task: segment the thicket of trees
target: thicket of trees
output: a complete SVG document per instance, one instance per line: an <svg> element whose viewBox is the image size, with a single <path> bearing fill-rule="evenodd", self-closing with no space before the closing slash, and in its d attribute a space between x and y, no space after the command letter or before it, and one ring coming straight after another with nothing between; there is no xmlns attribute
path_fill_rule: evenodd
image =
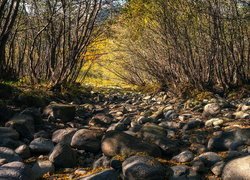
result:
<svg viewBox="0 0 250 180"><path fill-rule="evenodd" d="M83 66L88 58L85 56L93 53L88 51L88 46L92 44L91 51L98 48L94 45L102 42L92 43L102 35L106 41L112 41L112 48L114 55L111 59L118 65L111 69L115 74L128 83L143 86L157 83L164 89L182 90L184 86L204 90L212 90L219 89L226 91L245 84L250 84L250 2L246 0L143 0L41 0L0 0L0 79L16 79L24 78L33 83L47 82L53 85L75 82L79 76ZM101 57L102 51L98 54L91 57ZM103 35L104 28L107 33ZM108 22L106 17L110 17Z"/></svg>
<svg viewBox="0 0 250 180"><path fill-rule="evenodd" d="M127 82L143 86L149 83L158 83L164 89L182 90L184 86L195 88L202 90L211 90L220 89L226 91L239 86L250 83L250 9L250 5L249 1L230 0L169 0L157 0L153 1L147 0L130 0L114 29L117 31L117 41L119 52L117 56L118 61L126 71L126 73L115 72Z"/></svg>
<svg viewBox="0 0 250 180"><path fill-rule="evenodd" d="M0 0L0 79L6 79L25 78L33 83L47 82L53 85L64 83L73 82L77 79L79 73L85 61L84 57L88 46L98 34L98 30L93 30L96 26L99 12L102 4L102 0L42 0L38 1L34 0Z"/></svg>

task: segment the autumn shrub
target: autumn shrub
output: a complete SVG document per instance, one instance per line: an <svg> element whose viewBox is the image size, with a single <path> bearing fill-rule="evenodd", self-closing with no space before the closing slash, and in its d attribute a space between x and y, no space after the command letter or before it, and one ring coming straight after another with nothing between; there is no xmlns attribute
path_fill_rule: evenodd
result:
<svg viewBox="0 0 250 180"><path fill-rule="evenodd" d="M250 83L250 54L249 11L249 4L235 0L209 0L205 1L201 0L196 1L176 0L157 0L153 2L144 0L135 1L131 0L126 7L125 14L121 18L120 28L116 28L118 33L122 37L117 39L120 52L124 54L119 62L126 71L122 78L129 82L142 86L154 82L161 85L163 89L182 92L184 86L198 89L219 92L226 92L243 85Z"/></svg>

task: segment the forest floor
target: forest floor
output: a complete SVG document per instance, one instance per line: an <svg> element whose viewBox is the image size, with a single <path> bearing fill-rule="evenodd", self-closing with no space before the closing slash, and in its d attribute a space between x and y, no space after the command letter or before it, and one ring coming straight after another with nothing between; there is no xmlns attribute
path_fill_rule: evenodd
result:
<svg viewBox="0 0 250 180"><path fill-rule="evenodd" d="M186 99L173 97L166 92L150 93L131 92L116 88L104 89L77 88L46 90L40 87L16 87L5 85L0 85L0 166L0 177L12 177L17 174L28 179L109 179L224 179L240 175L249 178L249 174L243 170L248 168L250 151L250 100L249 93L235 92L226 99L214 94L205 92ZM233 159L238 162L233 164L229 162ZM17 160L25 164L15 164ZM12 167L26 166L18 169Z"/></svg>

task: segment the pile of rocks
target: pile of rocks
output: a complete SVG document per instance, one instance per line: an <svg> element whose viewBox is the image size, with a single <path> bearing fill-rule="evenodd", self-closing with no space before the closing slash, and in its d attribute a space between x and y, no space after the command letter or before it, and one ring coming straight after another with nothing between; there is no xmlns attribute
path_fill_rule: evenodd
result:
<svg viewBox="0 0 250 180"><path fill-rule="evenodd" d="M176 99L169 99L166 93L160 93L154 96L144 95L137 93L115 93L105 94L93 93L89 98L91 103L61 103L51 102L48 106L37 108L32 107L26 108L11 117L0 130L0 179L18 179L27 180L50 176L55 179L61 170L70 169L69 177L73 179L80 179L84 180L91 179L145 179L149 180L172 179L192 179L221 178L225 180L234 179L250 179L250 125L249 121L250 99L243 99L236 101L228 101L219 97L188 104Z"/></svg>

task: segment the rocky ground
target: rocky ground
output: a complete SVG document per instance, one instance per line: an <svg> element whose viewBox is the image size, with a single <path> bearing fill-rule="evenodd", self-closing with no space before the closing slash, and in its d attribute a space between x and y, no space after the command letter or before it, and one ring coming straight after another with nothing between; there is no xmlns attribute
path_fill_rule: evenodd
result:
<svg viewBox="0 0 250 180"><path fill-rule="evenodd" d="M42 179L114 180L119 179L133 180L188 179L221 179L225 180L250 179L250 98L245 98L234 100L227 100L217 96L211 95L194 99L190 99L186 101L169 97L166 93L158 93L154 95L149 95L128 92L124 93L113 91L106 93L92 93L87 97L79 97L71 102L56 97L53 102L37 103L37 99L28 96L15 98L20 106L0 106L0 118L1 122L0 133L0 179L19 179L23 180ZM2 98L7 98L6 94Z"/></svg>

